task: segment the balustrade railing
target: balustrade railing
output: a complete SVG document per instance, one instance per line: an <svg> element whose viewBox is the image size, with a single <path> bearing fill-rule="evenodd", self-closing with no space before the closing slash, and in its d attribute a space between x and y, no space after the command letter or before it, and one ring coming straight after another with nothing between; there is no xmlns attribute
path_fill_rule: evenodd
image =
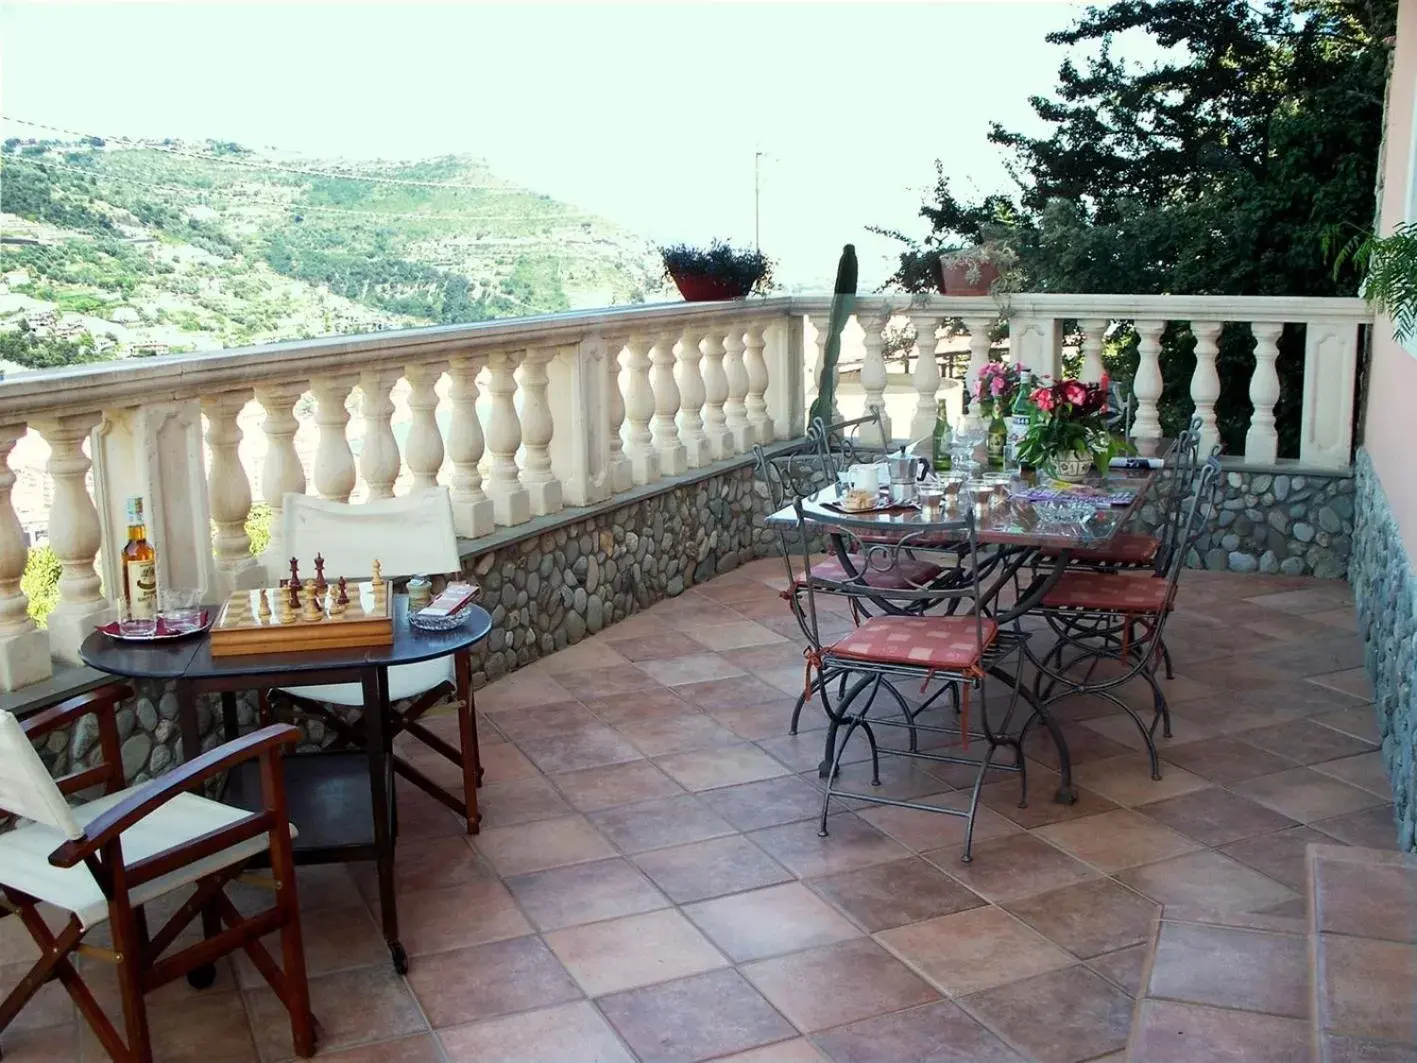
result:
<svg viewBox="0 0 1417 1063"><path fill-rule="evenodd" d="M780 298L732 304L674 304L385 333L73 368L0 381L0 689L12 690L49 676L51 655L71 662L88 631L113 617L126 495L144 494L163 583L201 588L212 598L274 578L284 569L281 498L310 490L327 499L363 501L448 484L460 536L474 540L563 510L607 502L617 494L741 456L756 443L799 438L822 357L829 298ZM1186 322L1196 338L1196 366L1189 390L1211 440L1221 385L1214 363L1222 330L1246 329L1255 337L1256 367L1247 390L1256 410L1246 440L1246 464L1274 462L1277 338L1286 322L1307 327L1300 461L1338 469L1349 464L1358 330L1371 319L1359 300L1045 295L1013 295L1005 303L1012 357L1040 373L1059 373L1065 323L1079 337L1083 377L1100 378L1109 328L1131 322L1140 338L1133 436L1143 452L1160 445L1160 336L1167 322ZM1002 307L991 298L862 297L845 340L859 366L865 405L884 405L888 390L913 391L908 422L886 426L899 439L929 436L942 383L936 352L939 330L960 321L968 333L971 376L987 361ZM20 582L28 543L12 502L14 447L32 431L50 448L46 471L53 489L46 532L63 569L46 636L29 621ZM909 375L887 372L883 331L891 321L915 326L916 362ZM245 526L255 498L272 509L270 545L253 558ZM242 413L259 407L265 446L261 465L243 455ZM295 439L312 410L316 440L307 471ZM396 425L395 393L406 396L407 417Z"/></svg>

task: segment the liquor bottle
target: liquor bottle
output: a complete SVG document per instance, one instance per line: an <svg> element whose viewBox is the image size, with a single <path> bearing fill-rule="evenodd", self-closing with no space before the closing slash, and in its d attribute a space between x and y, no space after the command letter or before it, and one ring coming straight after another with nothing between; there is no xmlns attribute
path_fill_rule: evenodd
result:
<svg viewBox="0 0 1417 1063"><path fill-rule="evenodd" d="M996 412L988 427L986 437L987 459L991 468L1002 469L1005 461L1008 437L1008 429L1002 413Z"/></svg>
<svg viewBox="0 0 1417 1063"><path fill-rule="evenodd" d="M1007 447L1006 460L1011 466L1020 464L1017 455L1018 447L1031 422L1032 404L1030 397L1032 389L1030 373L1022 371L1020 375L1020 386L1012 408L1007 430Z"/></svg>
<svg viewBox="0 0 1417 1063"><path fill-rule="evenodd" d="M146 537L143 501L140 496L132 496L127 500L128 520L128 541L122 553L123 586L126 617L133 620L155 620L157 615L156 552Z"/></svg>
<svg viewBox="0 0 1417 1063"><path fill-rule="evenodd" d="M937 416L932 443L932 461L935 472L946 472L952 470L952 458L953 434L949 424L946 401L942 399L937 402Z"/></svg>

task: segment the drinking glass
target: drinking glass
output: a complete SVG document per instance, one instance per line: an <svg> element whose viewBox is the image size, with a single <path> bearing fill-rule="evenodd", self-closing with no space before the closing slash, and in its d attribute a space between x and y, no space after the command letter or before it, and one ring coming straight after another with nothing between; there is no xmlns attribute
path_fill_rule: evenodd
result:
<svg viewBox="0 0 1417 1063"><path fill-rule="evenodd" d="M173 633L196 630L201 625L201 598L199 592L192 590L170 589L160 589L158 596L158 612L166 628Z"/></svg>

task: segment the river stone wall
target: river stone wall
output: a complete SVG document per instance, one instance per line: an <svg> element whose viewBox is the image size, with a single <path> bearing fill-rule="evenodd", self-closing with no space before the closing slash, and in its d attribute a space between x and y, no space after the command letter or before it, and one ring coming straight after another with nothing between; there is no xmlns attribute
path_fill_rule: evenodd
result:
<svg viewBox="0 0 1417 1063"><path fill-rule="evenodd" d="M1399 845L1406 850L1417 849L1417 695L1413 694L1417 676L1417 580L1394 517L1368 456L1360 451L1356 465L1356 498L1358 519L1350 568L1360 631L1366 643L1366 668L1375 693L1374 706L1381 736L1383 761L1392 784Z"/></svg>
<svg viewBox="0 0 1417 1063"><path fill-rule="evenodd" d="M1355 502L1353 477L1349 472L1294 475L1262 472L1230 471L1223 473L1223 492L1218 515L1202 535L1188 562L1190 567L1237 572L1345 578L1353 548ZM1140 511L1140 524L1153 531L1160 518L1158 505L1148 504Z"/></svg>
<svg viewBox="0 0 1417 1063"><path fill-rule="evenodd" d="M472 656L474 688L576 642L651 605L757 557L778 552L777 534L762 527L762 518L769 510L766 486L756 482L752 465L730 469L464 559L483 589L482 604L491 612L495 626ZM182 762L173 684L155 680L132 681L138 695L116 714L125 774L131 782L144 782ZM71 730L52 733L40 748L43 759L56 776L100 762L96 719L82 718ZM198 722L204 750L216 745L221 734L219 696L199 699ZM331 740L323 724L315 720L302 722L307 739L302 748L318 748ZM244 731L255 724L255 695L242 693L237 698L238 719Z"/></svg>

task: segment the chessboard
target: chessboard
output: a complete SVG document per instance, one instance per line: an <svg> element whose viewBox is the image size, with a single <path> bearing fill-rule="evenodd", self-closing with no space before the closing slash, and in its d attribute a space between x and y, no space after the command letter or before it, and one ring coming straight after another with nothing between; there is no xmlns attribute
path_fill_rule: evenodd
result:
<svg viewBox="0 0 1417 1063"><path fill-rule="evenodd" d="M299 652L387 645L393 643L392 588L386 580L346 584L345 590L346 603L339 603L339 586L330 584L320 591L311 586L297 589L293 596L290 586L235 591L224 605L210 631L211 656L225 656Z"/></svg>

